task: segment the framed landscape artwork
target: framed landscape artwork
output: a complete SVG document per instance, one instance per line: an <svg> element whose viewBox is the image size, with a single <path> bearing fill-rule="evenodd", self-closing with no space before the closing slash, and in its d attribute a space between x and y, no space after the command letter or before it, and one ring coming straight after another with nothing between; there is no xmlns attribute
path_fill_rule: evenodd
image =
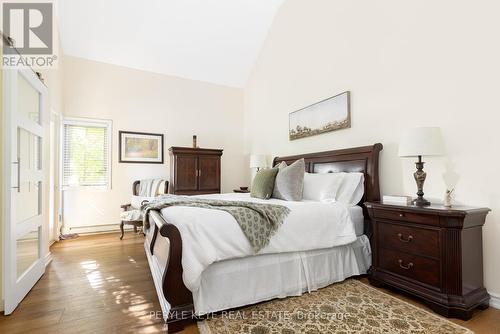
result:
<svg viewBox="0 0 500 334"><path fill-rule="evenodd" d="M144 133L140 132L119 131L119 163L163 163L163 134Z"/></svg>
<svg viewBox="0 0 500 334"><path fill-rule="evenodd" d="M350 115L350 91L342 93L313 104L289 114L289 139L292 140L303 138L320 134L341 129L350 128L351 124Z"/></svg>

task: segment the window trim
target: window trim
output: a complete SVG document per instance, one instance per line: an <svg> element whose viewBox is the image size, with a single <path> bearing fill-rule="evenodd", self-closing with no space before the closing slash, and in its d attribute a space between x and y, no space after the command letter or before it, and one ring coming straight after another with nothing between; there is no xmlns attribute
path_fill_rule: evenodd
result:
<svg viewBox="0 0 500 334"><path fill-rule="evenodd" d="M113 166L112 157L112 132L113 134L112 120L74 117L64 117L61 123L61 154L60 159L61 163L60 166L61 174L60 182L62 190L112 190L112 164ZM86 185L82 185L72 186L64 184L64 157L66 137L65 130L65 125L86 126L106 127L108 131L107 133L108 147L107 157L108 165L106 178L107 182L106 186Z"/></svg>

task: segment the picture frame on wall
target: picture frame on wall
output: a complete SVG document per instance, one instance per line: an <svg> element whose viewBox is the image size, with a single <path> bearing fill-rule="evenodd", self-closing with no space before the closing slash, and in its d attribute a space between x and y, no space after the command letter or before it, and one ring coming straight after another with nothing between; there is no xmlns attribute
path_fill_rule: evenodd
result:
<svg viewBox="0 0 500 334"><path fill-rule="evenodd" d="M294 140L304 138L351 127L350 92L346 91L298 110L289 114L289 140Z"/></svg>
<svg viewBox="0 0 500 334"><path fill-rule="evenodd" d="M126 131L119 131L119 163L140 163L163 164L164 160L164 138L163 134L150 133Z"/></svg>

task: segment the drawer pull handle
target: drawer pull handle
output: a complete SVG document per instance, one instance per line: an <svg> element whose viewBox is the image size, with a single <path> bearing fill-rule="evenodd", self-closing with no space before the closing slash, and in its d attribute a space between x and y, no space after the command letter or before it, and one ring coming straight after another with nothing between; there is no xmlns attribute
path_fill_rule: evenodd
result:
<svg viewBox="0 0 500 334"><path fill-rule="evenodd" d="M409 235L407 239L404 239L402 234L400 233L398 233L399 240L402 242L407 243L411 242L413 240L413 236L411 235Z"/></svg>
<svg viewBox="0 0 500 334"><path fill-rule="evenodd" d="M404 217L405 216L404 213L400 213L399 216L400 217Z"/></svg>
<svg viewBox="0 0 500 334"><path fill-rule="evenodd" d="M403 260L400 259L398 260L400 268L407 270L411 269L413 267L413 263L411 262L407 264L409 265L403 265Z"/></svg>

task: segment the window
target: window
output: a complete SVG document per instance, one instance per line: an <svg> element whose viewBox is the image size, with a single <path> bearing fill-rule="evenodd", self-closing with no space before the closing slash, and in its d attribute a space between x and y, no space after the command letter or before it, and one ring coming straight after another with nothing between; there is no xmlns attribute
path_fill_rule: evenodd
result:
<svg viewBox="0 0 500 334"><path fill-rule="evenodd" d="M110 188L111 184L111 121L102 120L80 119L65 119L63 122L63 164L62 183L63 187L103 187Z"/></svg>

